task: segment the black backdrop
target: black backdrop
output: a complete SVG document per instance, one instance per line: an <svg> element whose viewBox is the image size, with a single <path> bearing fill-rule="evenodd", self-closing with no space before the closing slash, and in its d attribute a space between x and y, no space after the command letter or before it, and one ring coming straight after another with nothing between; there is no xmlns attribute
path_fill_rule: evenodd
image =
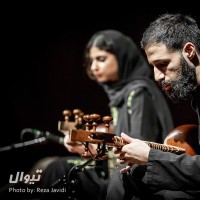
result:
<svg viewBox="0 0 200 200"><path fill-rule="evenodd" d="M140 39L143 32L148 25L153 20L160 14L166 12L179 12L190 14L196 18L200 24L199 13L194 9L161 9L156 8L152 9L143 9L137 12L128 12L124 14L116 13L112 15L100 16L94 11L89 13L89 17L79 13L77 17L62 10L62 12L56 12L44 10L39 11L18 9L17 10L8 12L3 21L2 26L3 60L6 59L2 64L2 85L1 95L2 115L0 147L8 146L12 144L21 142L20 137L22 128L34 128L45 131L50 131L56 134L60 134L57 129L58 120L63 120L62 111L65 109L73 109L78 108L82 110L86 113L98 113L103 116L109 114L109 110L107 106L108 100L103 90L95 83L88 79L82 67L82 61L83 51L87 41L94 32L104 29L116 29L121 31L130 36L139 45ZM39 159L46 156L59 155L67 155L67 153L62 145L51 143L43 145L36 145L23 148L15 149L11 151L0 152L2 161L1 166L5 173L1 174L3 180L7 183L9 175L17 171L29 170L34 163ZM176 106L170 102L169 103L176 126L186 123L197 123L197 119L188 102L184 102Z"/></svg>

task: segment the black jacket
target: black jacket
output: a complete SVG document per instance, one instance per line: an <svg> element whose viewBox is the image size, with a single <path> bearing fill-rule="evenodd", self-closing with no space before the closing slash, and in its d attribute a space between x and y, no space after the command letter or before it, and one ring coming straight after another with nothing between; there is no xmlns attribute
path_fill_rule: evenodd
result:
<svg viewBox="0 0 200 200"><path fill-rule="evenodd" d="M157 194L164 196L172 196L173 198L182 196L186 200L187 194L192 196L196 199L200 199L200 152L197 152L197 155L191 156L187 154L177 155L172 153L168 153L153 149L150 149L149 160L147 167L147 171L146 175L147 181L148 186L153 190L157 192ZM199 122L200 125L200 86L196 92L193 96L192 105L197 113ZM193 138L199 142L195 142L195 144L199 145L197 148L200 150L200 130L200 126L198 126L197 135Z"/></svg>

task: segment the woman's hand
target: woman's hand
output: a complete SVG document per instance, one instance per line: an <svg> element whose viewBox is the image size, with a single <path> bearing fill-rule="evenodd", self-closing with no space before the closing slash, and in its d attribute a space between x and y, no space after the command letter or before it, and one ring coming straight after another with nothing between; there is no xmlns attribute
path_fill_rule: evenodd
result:
<svg viewBox="0 0 200 200"><path fill-rule="evenodd" d="M85 155L86 151L85 153L85 145L84 147L83 143L79 142L73 142L68 140L69 136L66 134L64 138L64 145L67 149L69 152L73 153L77 153L81 156L85 156L83 155L87 156L96 155L97 153L96 148L97 150L97 145L95 144L89 143L88 147L90 151L88 151L87 155ZM91 151L91 154L90 153Z"/></svg>

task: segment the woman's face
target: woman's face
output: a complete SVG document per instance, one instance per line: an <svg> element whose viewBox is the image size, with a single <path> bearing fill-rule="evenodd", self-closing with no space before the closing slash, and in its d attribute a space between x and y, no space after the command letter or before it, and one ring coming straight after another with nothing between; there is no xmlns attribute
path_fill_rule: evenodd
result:
<svg viewBox="0 0 200 200"><path fill-rule="evenodd" d="M111 53L100 49L96 47L91 47L89 54L90 62L91 63L90 68L97 81L101 83L112 82L117 81L118 79L118 63L116 58L114 54Z"/></svg>

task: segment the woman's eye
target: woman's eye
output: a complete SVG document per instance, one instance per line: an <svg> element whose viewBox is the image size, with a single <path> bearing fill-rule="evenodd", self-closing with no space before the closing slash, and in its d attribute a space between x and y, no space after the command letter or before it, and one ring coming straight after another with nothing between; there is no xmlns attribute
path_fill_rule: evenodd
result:
<svg viewBox="0 0 200 200"><path fill-rule="evenodd" d="M100 56L102 57L98 57L97 60L101 62L103 62L107 59L106 58L105 56Z"/></svg>

